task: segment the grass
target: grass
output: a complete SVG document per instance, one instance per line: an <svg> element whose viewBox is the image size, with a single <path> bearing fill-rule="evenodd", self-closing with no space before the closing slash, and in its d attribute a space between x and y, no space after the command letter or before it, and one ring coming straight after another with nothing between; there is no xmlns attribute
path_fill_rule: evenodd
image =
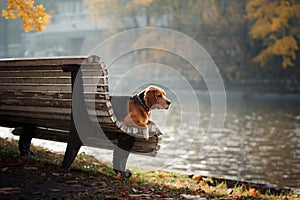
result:
<svg viewBox="0 0 300 200"><path fill-rule="evenodd" d="M154 199L166 198L183 199L201 198L212 199L300 199L300 195L290 194L271 195L270 193L262 194L256 189L247 187L243 185L230 188L223 182L215 185L211 185L212 179L202 177L199 175L190 176L171 172L153 171L147 171L139 169L134 170L133 176L129 179L124 179L117 177L109 164L101 162L94 157L82 153L78 155L72 166L71 174L64 174L60 173L60 165L63 158L62 154L50 152L49 150L40 147L32 146L31 148L35 154L34 158L23 158L18 155L18 146L17 141L10 141L0 138L0 177L5 175L7 182L3 181L0 182L0 199L11 198L22 195L31 199L49 199L50 196L54 199L74 199L78 198L91 199L139 199L143 198ZM14 181L19 182L18 177L21 172L22 182L31 182L23 187L19 187ZM17 181L9 177L16 177ZM6 190L13 188L10 192Z"/></svg>

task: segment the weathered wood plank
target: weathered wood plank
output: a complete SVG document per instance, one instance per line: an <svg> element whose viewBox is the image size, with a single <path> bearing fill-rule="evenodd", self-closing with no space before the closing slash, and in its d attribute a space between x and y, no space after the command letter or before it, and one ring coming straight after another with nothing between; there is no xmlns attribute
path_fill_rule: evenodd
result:
<svg viewBox="0 0 300 200"><path fill-rule="evenodd" d="M88 77L83 77L83 83L84 85L88 84L91 85L89 84L96 85L103 85L103 84L107 85L108 83L108 79L106 78L101 77L94 75L96 76Z"/></svg>
<svg viewBox="0 0 300 200"><path fill-rule="evenodd" d="M71 119L71 115L65 114L58 114L42 113L19 111L10 111L0 110L0 115L8 117L11 119L12 117L16 117L17 120L18 118L20 123L24 122L28 120L32 124L36 124L38 123L38 119L47 120L50 122L46 124L50 124L52 123L51 120L57 120L70 121ZM14 119L13 121L15 121Z"/></svg>
<svg viewBox="0 0 300 200"><path fill-rule="evenodd" d="M71 108L72 103L71 99L47 98L43 98L32 96L34 97L24 97L16 95L14 96L12 92L9 97L7 96L1 96L0 101L0 106L5 106L3 105L9 106L13 106L6 109L8 109L12 108L13 109L18 109L17 105L18 106L23 106L30 107L38 109L43 109L43 107L52 107L52 109L57 108ZM98 115L102 115L103 111L106 112L111 113L110 115L112 115L112 109L111 111L112 105L108 102L103 101L103 99L99 100L95 99L93 100L84 100L87 110L95 110L97 114ZM9 92L5 93L9 95ZM28 109L26 108L25 108L21 110Z"/></svg>
<svg viewBox="0 0 300 200"><path fill-rule="evenodd" d="M110 102L106 100L85 100L85 105L88 110L95 110L106 111L110 110L112 106L108 103Z"/></svg>
<svg viewBox="0 0 300 200"><path fill-rule="evenodd" d="M72 96L72 95L71 91L67 92L51 92L41 91L27 92L9 91L0 91L0 99L31 99L44 100L42 99L49 100L71 100ZM91 94L86 94L89 95Z"/></svg>
<svg viewBox="0 0 300 200"><path fill-rule="evenodd" d="M0 114L0 120L18 123L29 124L34 124L41 127L45 127L50 128L64 130L69 131L70 129L70 119L66 120L64 120L58 119L60 120L55 119L49 120L50 119L45 119L30 117L25 117L13 115L8 115Z"/></svg>
<svg viewBox="0 0 300 200"><path fill-rule="evenodd" d="M1 84L0 82L0 90L7 91L25 91L29 92L40 91L59 92L62 92L71 91L71 83L70 85L62 84L53 85L51 84L47 85L35 84L26 85L22 84L11 84L13 85Z"/></svg>
<svg viewBox="0 0 300 200"><path fill-rule="evenodd" d="M105 117L104 116L98 117L94 117L90 116L92 117L90 118L92 122L97 122L95 123L99 122L101 126L102 123L115 123L117 119L116 118L114 114L113 116Z"/></svg>
<svg viewBox="0 0 300 200"><path fill-rule="evenodd" d="M38 70L31 70L13 71L0 71L0 77L71 77L71 73L69 72L64 72L60 69L58 70L42 70L44 71Z"/></svg>
<svg viewBox="0 0 300 200"><path fill-rule="evenodd" d="M44 100L42 99L49 100L71 100L72 96L72 95L71 91L61 92L33 91L34 92L20 91L0 91L0 99L6 99L4 98L11 99L31 99ZM96 93L86 92L88 93L84 93L85 102L90 103L88 102L92 102L98 104L104 104L104 100L106 101L110 99L109 93ZM110 105L107 106L111 106L111 103Z"/></svg>
<svg viewBox="0 0 300 200"><path fill-rule="evenodd" d="M85 92L84 95L85 100L87 101L102 100L110 100L110 98L109 93L105 93L101 92L102 93L97 93Z"/></svg>
<svg viewBox="0 0 300 200"><path fill-rule="evenodd" d="M63 57L50 57L30 58L14 58L4 59L0 59L0 67L4 66L14 66L18 67L27 66L34 66L53 65L76 65L81 64L89 57L85 56L68 56L70 57L65 56Z"/></svg>
<svg viewBox="0 0 300 200"><path fill-rule="evenodd" d="M30 99L22 98L0 98L0 108L2 104L3 105L21 106L40 107L47 107L66 108L70 108L71 110L71 99L64 100L58 99L36 99L28 98Z"/></svg>
<svg viewBox="0 0 300 200"><path fill-rule="evenodd" d="M102 77L108 77L108 72L105 70L98 70L84 69L86 70L82 70L82 76L85 77L90 77L96 75Z"/></svg>
<svg viewBox="0 0 300 200"><path fill-rule="evenodd" d="M111 109L105 110L98 110L94 109L96 110L91 110L88 108L87 107L88 114L92 116L103 117L109 117L113 115L113 111Z"/></svg>
<svg viewBox="0 0 300 200"><path fill-rule="evenodd" d="M67 114L71 113L71 112L70 108L66 108L48 107L31 106L27 106L9 105L0 105L0 110L5 111L14 111L21 112L26 111L24 112L41 113L58 114Z"/></svg>
<svg viewBox="0 0 300 200"><path fill-rule="evenodd" d="M88 143L88 146L92 146L93 147L109 149L113 150L116 148L117 144L117 139L113 140L103 139L95 137L92 137L87 139ZM141 154L151 156L156 155L156 149L160 147L157 145L154 146L156 147L143 146L145 145L138 142L135 142L130 152L133 153Z"/></svg>
<svg viewBox="0 0 300 200"><path fill-rule="evenodd" d="M71 78L69 77L31 77L16 77L4 78L0 77L0 83L3 84L9 84L13 83L18 84L16 83L25 84L31 84L29 83L36 84L71 84ZM92 79L95 83L96 81Z"/></svg>
<svg viewBox="0 0 300 200"><path fill-rule="evenodd" d="M43 71L62 70L62 65L31 65L22 64L21 66L13 65L1 65L4 63L0 62L1 66L0 67L0 71L7 71L5 72L14 71L23 71L27 72L32 71Z"/></svg>
<svg viewBox="0 0 300 200"><path fill-rule="evenodd" d="M38 127L35 131L34 136L35 134L35 138L42 139L43 139L60 142L68 142L69 131L67 131L55 129L44 128ZM20 127L18 127L14 129L12 133L15 135L20 135L22 132L22 128Z"/></svg>

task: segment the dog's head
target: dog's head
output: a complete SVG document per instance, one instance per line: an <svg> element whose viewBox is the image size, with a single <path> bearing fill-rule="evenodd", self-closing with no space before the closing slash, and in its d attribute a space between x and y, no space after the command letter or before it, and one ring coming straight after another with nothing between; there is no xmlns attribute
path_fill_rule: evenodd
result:
<svg viewBox="0 0 300 200"><path fill-rule="evenodd" d="M164 90L156 86L150 86L144 90L144 99L146 106L147 106L151 109L168 109L171 103L171 102L166 96L166 94Z"/></svg>

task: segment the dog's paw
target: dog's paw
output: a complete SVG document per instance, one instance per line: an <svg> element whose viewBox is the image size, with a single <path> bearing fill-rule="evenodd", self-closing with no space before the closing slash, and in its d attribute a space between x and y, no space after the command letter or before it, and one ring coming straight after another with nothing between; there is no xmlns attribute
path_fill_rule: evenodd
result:
<svg viewBox="0 0 300 200"><path fill-rule="evenodd" d="M149 140L149 132L148 128L144 128L146 129L143 129L143 136L145 140Z"/></svg>

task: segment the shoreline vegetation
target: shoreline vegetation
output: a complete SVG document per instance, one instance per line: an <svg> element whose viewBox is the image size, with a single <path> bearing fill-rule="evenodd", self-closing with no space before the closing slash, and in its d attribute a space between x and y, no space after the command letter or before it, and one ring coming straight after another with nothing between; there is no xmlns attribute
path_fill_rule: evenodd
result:
<svg viewBox="0 0 300 200"><path fill-rule="evenodd" d="M83 153L77 156L70 173L66 174L60 172L60 165L63 157L63 153L54 153L48 150L38 146L32 146L32 150L35 154L34 158L23 157L19 156L18 147L18 141L0 138L0 199L111 199L213 199L296 199L300 199L300 194L295 194L292 189L286 188L282 189L271 186L240 181L228 180L222 178L206 177L199 175L185 175L172 172L152 171L147 171L140 169L135 169L133 175L129 180L116 175L109 164L100 161L93 157Z"/></svg>

